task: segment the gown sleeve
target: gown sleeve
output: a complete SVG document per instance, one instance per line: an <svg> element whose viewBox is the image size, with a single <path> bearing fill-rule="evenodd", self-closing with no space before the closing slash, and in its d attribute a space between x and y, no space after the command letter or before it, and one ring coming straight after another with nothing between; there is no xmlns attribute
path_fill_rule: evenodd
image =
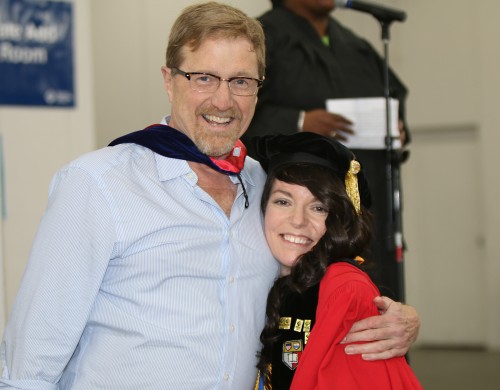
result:
<svg viewBox="0 0 500 390"><path fill-rule="evenodd" d="M346 278L332 278L323 282L320 291L316 321L303 355L299 364L292 383L291 389L296 390L305 388L318 390L355 389L421 389L413 373L403 357L376 361L364 361L360 355L347 355L344 351L346 345L340 343L355 322L361 319L378 314L372 299L379 293L376 287L363 275L354 274Z"/></svg>

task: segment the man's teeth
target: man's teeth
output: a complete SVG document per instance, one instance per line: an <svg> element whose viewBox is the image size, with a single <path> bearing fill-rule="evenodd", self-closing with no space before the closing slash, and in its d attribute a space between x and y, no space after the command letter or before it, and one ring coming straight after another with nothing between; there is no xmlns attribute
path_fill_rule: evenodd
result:
<svg viewBox="0 0 500 390"><path fill-rule="evenodd" d="M209 121L214 122L221 124L229 123L231 119L232 118L225 117L221 117L210 115L204 115L205 119Z"/></svg>
<svg viewBox="0 0 500 390"><path fill-rule="evenodd" d="M309 240L308 239L290 235L283 235L284 240L294 243L299 244L307 244Z"/></svg>

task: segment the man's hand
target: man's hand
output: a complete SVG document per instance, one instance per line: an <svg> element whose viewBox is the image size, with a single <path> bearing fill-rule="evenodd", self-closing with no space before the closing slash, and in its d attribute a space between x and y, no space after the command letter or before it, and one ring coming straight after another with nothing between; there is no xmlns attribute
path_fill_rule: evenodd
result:
<svg viewBox="0 0 500 390"><path fill-rule="evenodd" d="M417 312L413 307L396 302L386 297L377 297L373 300L381 315L367 318L359 321L354 324L342 343L349 344L356 342L367 342L363 344L348 345L345 350L347 354L362 354L363 360L380 360L387 359L398 356L404 356L407 352L412 344L417 338L420 326L420 320Z"/></svg>

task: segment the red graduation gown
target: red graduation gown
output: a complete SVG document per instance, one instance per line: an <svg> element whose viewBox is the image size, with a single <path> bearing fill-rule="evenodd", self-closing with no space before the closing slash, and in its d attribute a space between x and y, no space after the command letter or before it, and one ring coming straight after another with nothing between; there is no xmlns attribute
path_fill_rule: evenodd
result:
<svg viewBox="0 0 500 390"><path fill-rule="evenodd" d="M318 390L340 390L353 389L380 390L401 389L407 390L416 389L423 389L404 357L399 357L386 360L374 361L363 361L360 355L347 355L344 351L345 345L339 344L354 323L359 320L371 316L377 315L378 311L373 302L373 297L380 295L378 289L364 272L349 263L341 262L329 266L325 275L320 284L318 303L316 314L316 320L295 373L291 388L295 390L313 389Z"/></svg>

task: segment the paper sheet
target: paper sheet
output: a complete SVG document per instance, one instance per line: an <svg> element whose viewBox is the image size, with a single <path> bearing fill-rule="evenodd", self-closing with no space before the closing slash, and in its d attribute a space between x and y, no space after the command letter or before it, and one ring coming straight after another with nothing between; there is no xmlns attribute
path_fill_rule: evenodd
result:
<svg viewBox="0 0 500 390"><path fill-rule="evenodd" d="M339 114L347 118L353 122L353 129L355 134L347 136L347 141L343 142L348 148L363 149L386 149L385 141L386 133L386 101L384 97L377 97L373 98L337 99L328 99L326 102L327 111ZM390 99L390 111L391 117L390 122L391 126L392 146L395 150L401 148L398 126L398 101L395 99Z"/></svg>

